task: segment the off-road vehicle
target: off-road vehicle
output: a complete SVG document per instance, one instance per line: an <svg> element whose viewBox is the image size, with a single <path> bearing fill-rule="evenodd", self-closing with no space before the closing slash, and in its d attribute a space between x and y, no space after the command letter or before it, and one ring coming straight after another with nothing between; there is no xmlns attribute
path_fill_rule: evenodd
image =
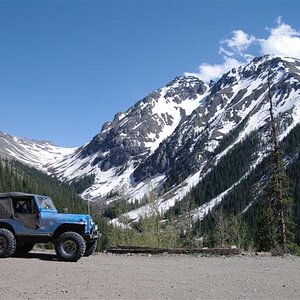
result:
<svg viewBox="0 0 300 300"><path fill-rule="evenodd" d="M58 213L50 197L39 195L14 192L12 193L0 193L0 257L4 257L25 255L32 250L35 243L53 243L57 254L60 259L68 261L76 261L84 255L88 256L94 253L97 245L98 231L98 227L89 215L71 214Z"/></svg>

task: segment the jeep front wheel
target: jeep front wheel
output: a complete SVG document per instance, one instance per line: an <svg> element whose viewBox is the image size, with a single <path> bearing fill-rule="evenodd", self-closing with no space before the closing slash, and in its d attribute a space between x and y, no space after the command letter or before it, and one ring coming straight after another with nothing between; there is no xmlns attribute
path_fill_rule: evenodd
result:
<svg viewBox="0 0 300 300"><path fill-rule="evenodd" d="M82 236L79 234L75 232L65 232L58 237L55 244L55 249L57 254L60 259L67 261L78 261L84 254L86 250L86 244Z"/></svg>
<svg viewBox="0 0 300 300"><path fill-rule="evenodd" d="M14 252L16 248L16 242L15 238L13 234L10 230L6 229L0 229L0 258L10 257Z"/></svg>

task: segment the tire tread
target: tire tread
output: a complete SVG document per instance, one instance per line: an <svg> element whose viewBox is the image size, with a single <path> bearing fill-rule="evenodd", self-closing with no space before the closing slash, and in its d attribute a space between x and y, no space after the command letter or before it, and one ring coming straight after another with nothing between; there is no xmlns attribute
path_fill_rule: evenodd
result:
<svg viewBox="0 0 300 300"><path fill-rule="evenodd" d="M84 254L86 250L86 244L83 238L79 233L70 231L67 231L59 236L56 241L55 245L55 249L57 254L60 259L67 261L71 261L75 262L79 260ZM73 256L68 256L70 257L65 256L61 251L60 246L60 244L64 241L68 239L72 239L71 240L75 241L78 247L77 251L75 252Z"/></svg>
<svg viewBox="0 0 300 300"><path fill-rule="evenodd" d="M13 233L9 230L4 228L0 228L0 235L4 236L7 240L7 244L8 244L6 249L0 253L0 258L5 258L9 257L15 252L16 248L16 240Z"/></svg>

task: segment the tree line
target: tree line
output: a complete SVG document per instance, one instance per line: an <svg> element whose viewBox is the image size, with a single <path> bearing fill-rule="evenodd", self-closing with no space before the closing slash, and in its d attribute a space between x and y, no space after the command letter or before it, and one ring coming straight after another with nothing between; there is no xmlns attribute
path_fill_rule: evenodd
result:
<svg viewBox="0 0 300 300"><path fill-rule="evenodd" d="M21 192L45 195L52 197L54 203L59 210L63 210L63 208L68 208L69 212L73 212L82 213L87 212L87 205L76 192L76 186L60 182L57 178L49 176L46 174L32 167L23 164L17 161L13 161L6 159L0 159L0 192Z"/></svg>

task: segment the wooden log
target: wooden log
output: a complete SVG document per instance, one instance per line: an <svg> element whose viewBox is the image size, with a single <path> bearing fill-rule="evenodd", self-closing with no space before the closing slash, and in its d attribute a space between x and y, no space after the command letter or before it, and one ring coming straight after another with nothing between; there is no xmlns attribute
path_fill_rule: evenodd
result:
<svg viewBox="0 0 300 300"><path fill-rule="evenodd" d="M224 255L236 255L240 254L240 250L238 249L224 248L190 248L192 249L186 248L157 248L137 246L123 246L119 245L121 246L112 247L106 250L109 252L119 254L124 254L128 253L137 254L143 253L154 254L161 254L165 253L174 254L201 254Z"/></svg>

